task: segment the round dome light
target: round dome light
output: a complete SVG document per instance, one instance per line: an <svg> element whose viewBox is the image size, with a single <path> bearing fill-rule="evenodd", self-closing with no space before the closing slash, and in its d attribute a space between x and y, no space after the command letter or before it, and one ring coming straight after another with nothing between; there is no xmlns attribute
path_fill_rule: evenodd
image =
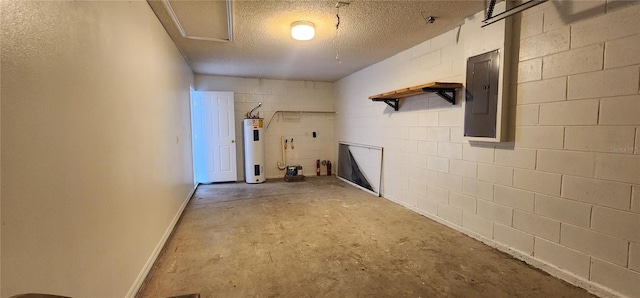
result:
<svg viewBox="0 0 640 298"><path fill-rule="evenodd" d="M294 39L303 41L306 40L310 40L314 37L315 33L314 24L310 22L306 21L297 21L291 24L291 35Z"/></svg>

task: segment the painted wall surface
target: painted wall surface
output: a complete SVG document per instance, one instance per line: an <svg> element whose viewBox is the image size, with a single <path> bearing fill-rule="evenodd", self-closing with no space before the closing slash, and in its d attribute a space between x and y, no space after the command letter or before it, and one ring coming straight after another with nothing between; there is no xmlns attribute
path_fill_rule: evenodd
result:
<svg viewBox="0 0 640 298"><path fill-rule="evenodd" d="M283 178L285 170L279 170L277 166L278 161L282 162L282 152L281 137L293 141L294 149L289 143L286 150L286 160L288 165L302 164L305 176L315 176L316 159L330 160L335 164L335 159L337 147L334 137L334 114L302 113L274 113L278 111L333 111L333 83L321 82L258 79L195 75L195 86L197 91L229 91L234 92L236 125L238 181L244 181L244 164L242 120L248 112L262 102L262 106L253 113L260 112L260 116L265 119L265 144L266 178ZM321 166L321 174L326 176L326 167ZM313 138L314 130L317 137Z"/></svg>
<svg viewBox="0 0 640 298"><path fill-rule="evenodd" d="M193 79L192 72L146 2L58 2L2 1L1 94L2 210L2 297L23 293L48 293L76 297L122 297L131 291L183 203L193 188L190 144L189 87Z"/></svg>
<svg viewBox="0 0 640 298"><path fill-rule="evenodd" d="M631 1L548 1L513 18L513 54L503 62L512 64L509 117L510 141L498 144L465 142L462 138L463 115L460 98L454 107L435 95L419 95L402 100L400 110L396 112L383 103L369 101L368 96L404 87L435 81L465 82L465 67L468 50L485 43L499 43L501 36L481 33L495 25L480 29L481 13L467 19L464 25L351 75L336 82L336 139L384 147L383 194L389 199L506 251L567 280L601 293L612 292L631 297L640 297L640 127L640 27L637 20L640 15L640 6Z"/></svg>

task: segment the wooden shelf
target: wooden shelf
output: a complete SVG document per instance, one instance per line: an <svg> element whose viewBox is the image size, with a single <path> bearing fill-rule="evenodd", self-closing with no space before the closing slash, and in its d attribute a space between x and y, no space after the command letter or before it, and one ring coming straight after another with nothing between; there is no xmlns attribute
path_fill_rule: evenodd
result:
<svg viewBox="0 0 640 298"><path fill-rule="evenodd" d="M431 82L424 84L400 89L376 95L370 96L369 99L375 101L381 101L386 103L393 108L397 112L399 108L399 99L421 94L434 92L444 99L452 104L455 104L456 89L463 88L463 83L435 82Z"/></svg>

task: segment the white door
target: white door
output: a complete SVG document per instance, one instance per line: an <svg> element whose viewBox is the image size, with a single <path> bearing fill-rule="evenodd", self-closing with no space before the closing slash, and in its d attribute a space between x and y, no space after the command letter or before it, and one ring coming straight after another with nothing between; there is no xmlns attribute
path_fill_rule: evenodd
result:
<svg viewBox="0 0 640 298"><path fill-rule="evenodd" d="M194 161L195 181L203 183L237 181L236 149L234 105L233 92L194 91L192 98L192 116Z"/></svg>

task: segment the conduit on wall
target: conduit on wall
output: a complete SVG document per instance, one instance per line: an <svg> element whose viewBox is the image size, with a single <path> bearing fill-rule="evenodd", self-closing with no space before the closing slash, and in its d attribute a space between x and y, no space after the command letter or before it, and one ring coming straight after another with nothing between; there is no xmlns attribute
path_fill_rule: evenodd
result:
<svg viewBox="0 0 640 298"><path fill-rule="evenodd" d="M491 0L487 8L486 17L483 21L484 25L481 26L484 27L510 16L523 11L530 8L548 1L549 0L531 0L523 3L512 8L508 9L503 12L493 16L493 9L496 3L496 0ZM486 0L485 1L486 6Z"/></svg>
<svg viewBox="0 0 640 298"><path fill-rule="evenodd" d="M271 117L265 129L265 133L267 131L273 119L276 114L281 113L284 115L284 113L300 113L298 114L307 113L311 113L330 114L334 114L337 112L331 111L293 111L277 110L279 111L275 111Z"/></svg>

